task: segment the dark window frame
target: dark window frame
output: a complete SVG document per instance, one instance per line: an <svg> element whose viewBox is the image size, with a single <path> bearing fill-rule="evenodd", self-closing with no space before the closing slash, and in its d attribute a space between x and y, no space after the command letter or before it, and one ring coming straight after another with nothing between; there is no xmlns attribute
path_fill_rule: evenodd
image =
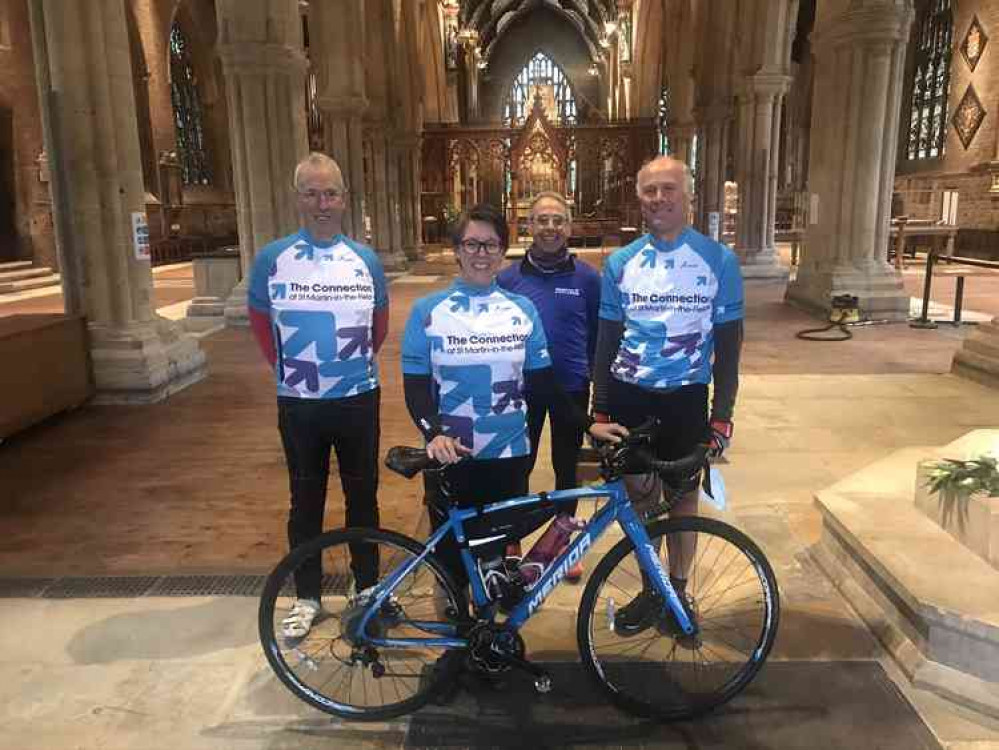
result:
<svg viewBox="0 0 999 750"><path fill-rule="evenodd" d="M189 40L181 27L175 20L171 27L169 40L170 54L170 75L171 98L174 120L178 160L181 166L182 181L185 186L209 186L214 183L206 140L203 109L191 58Z"/></svg>
<svg viewBox="0 0 999 750"><path fill-rule="evenodd" d="M951 0L931 0L922 8L914 41L914 66L909 88L909 111L904 160L911 162L940 158L945 154L951 59L953 52L953 19Z"/></svg>

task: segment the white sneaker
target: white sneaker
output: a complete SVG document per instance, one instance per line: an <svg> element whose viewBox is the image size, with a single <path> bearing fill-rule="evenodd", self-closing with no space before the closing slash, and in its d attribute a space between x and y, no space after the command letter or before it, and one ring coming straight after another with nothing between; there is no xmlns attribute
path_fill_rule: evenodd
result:
<svg viewBox="0 0 999 750"><path fill-rule="evenodd" d="M287 617L282 622L282 635L286 638L304 638L310 631L314 621L321 610L321 606L318 601L309 599L298 599L295 603Z"/></svg>

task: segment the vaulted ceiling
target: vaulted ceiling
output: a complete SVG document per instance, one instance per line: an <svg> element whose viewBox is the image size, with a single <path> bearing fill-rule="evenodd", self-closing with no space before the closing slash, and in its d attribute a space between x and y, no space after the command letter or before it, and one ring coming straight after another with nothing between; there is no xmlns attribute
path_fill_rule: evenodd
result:
<svg viewBox="0 0 999 750"><path fill-rule="evenodd" d="M616 0L462 0L460 22L463 27L475 29L479 35L479 43L483 55L487 60L506 30L515 20L526 19L533 11L548 10L560 14L580 35L586 44L594 61L599 57L601 49L600 43L605 34L605 24L617 20Z"/></svg>

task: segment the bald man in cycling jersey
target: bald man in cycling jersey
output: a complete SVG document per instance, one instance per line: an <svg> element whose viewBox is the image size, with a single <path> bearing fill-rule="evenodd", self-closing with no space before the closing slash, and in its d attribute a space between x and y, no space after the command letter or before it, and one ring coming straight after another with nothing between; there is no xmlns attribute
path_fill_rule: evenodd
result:
<svg viewBox="0 0 999 750"><path fill-rule="evenodd" d="M692 452L699 443L711 443L713 453L719 456L732 436L732 416L738 385L738 370L743 332L744 301L741 271L734 252L686 224L692 181L685 163L662 156L646 164L638 173L636 185L641 208L649 232L612 255L604 265L594 375L594 412L631 428L656 416L664 424L655 447L659 459L678 459ZM657 607L651 588L646 586L640 595L618 611L615 631L628 636L651 626ZM675 589L683 595L692 540L668 540L671 556L677 560L669 572ZM640 508L658 499L661 487L655 476L627 477L630 498ZM698 486L695 480L683 487L683 498L671 508L671 515L693 515L697 512ZM715 382L709 410L709 382Z"/></svg>

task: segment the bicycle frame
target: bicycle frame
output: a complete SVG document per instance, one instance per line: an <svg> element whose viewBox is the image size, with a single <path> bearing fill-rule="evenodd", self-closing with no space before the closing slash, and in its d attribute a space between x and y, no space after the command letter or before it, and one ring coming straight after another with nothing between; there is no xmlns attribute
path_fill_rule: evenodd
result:
<svg viewBox="0 0 999 750"><path fill-rule="evenodd" d="M682 630L690 635L695 629L669 579L642 521L631 505L622 480L617 480L597 486L526 495L486 505L482 508L449 508L447 521L436 530L425 543L423 552L392 572L375 588L374 597L360 623L360 632L364 633L368 623L399 582L427 557L448 534L453 534L460 547L461 559L471 585L473 606L483 608L490 605L476 562L466 543L464 521L500 511L533 506L546 501L557 504L582 499L608 498L609 502L599 509L586 526L560 555L556 557L519 603L509 612L506 623L518 631L564 578L567 570L577 562L614 521L618 521L627 537L633 542L641 570L649 574L655 589L670 608ZM379 647L437 646L448 648L460 648L467 645L466 639L455 637L457 625L437 622L409 621L410 625L440 637L422 638L367 638L368 643Z"/></svg>

